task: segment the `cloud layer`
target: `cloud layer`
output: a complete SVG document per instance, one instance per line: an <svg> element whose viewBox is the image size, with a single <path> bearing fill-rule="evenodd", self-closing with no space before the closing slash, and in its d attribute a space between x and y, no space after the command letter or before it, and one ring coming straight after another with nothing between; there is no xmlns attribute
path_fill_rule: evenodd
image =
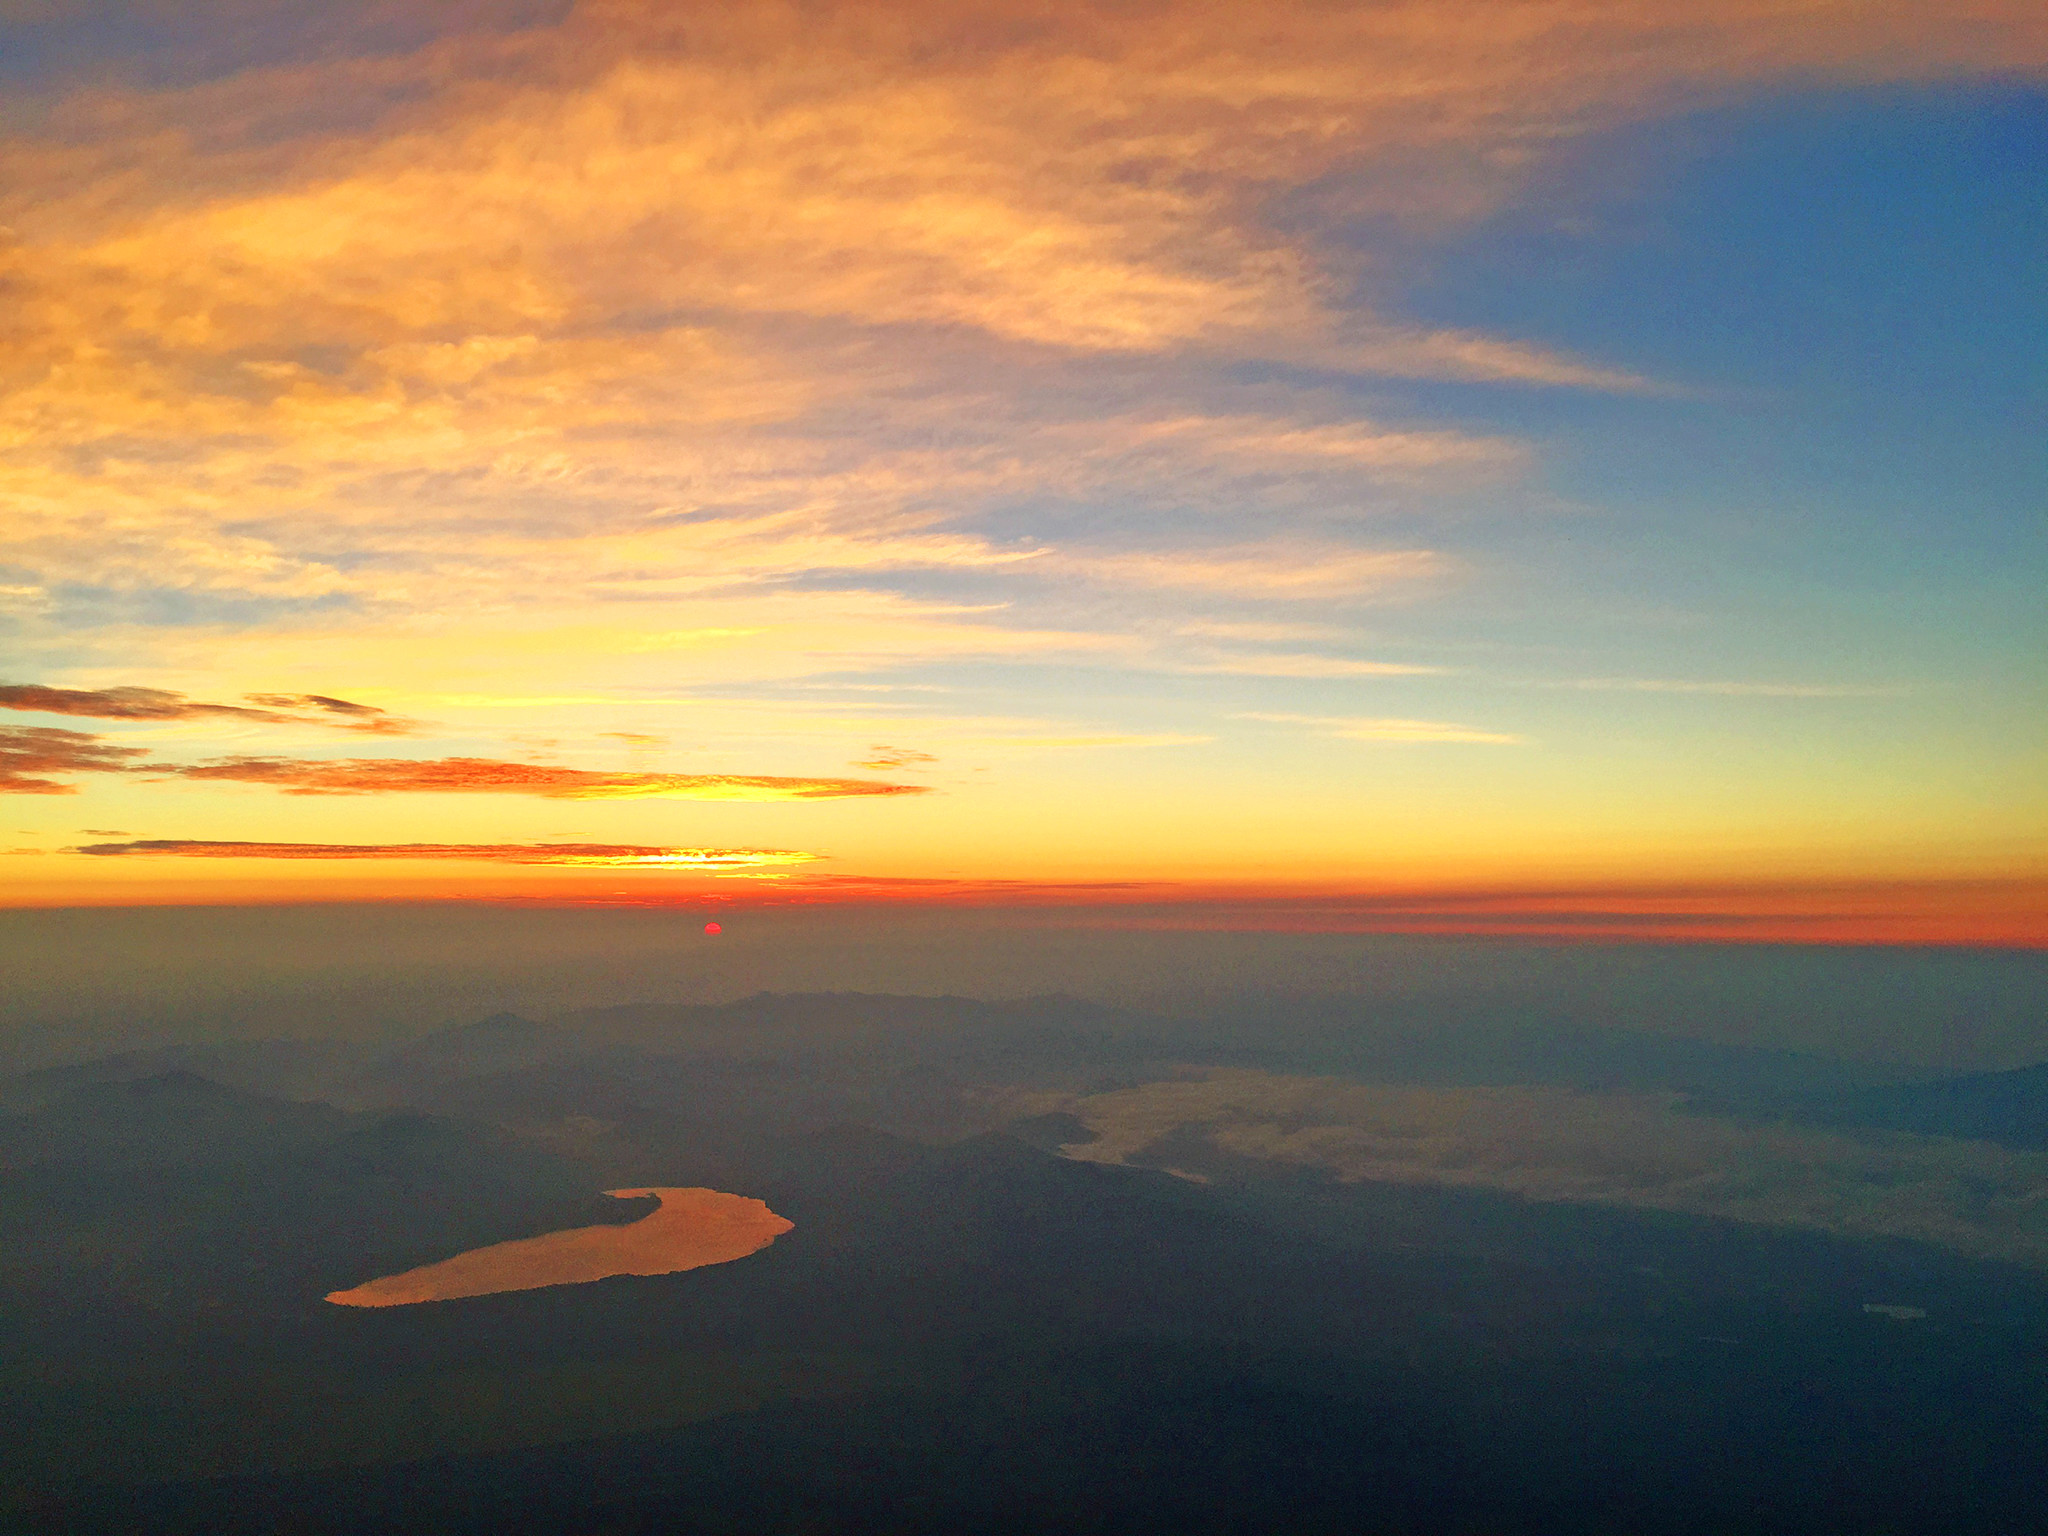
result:
<svg viewBox="0 0 2048 1536"><path fill-rule="evenodd" d="M0 685L0 709L128 721L169 721L215 719L273 724L318 724L376 735L404 735L415 729L415 723L371 706L317 694L251 694L247 706L195 702L176 692L136 686L86 690L27 684Z"/></svg>
<svg viewBox="0 0 2048 1536"><path fill-rule="evenodd" d="M1247 713L1238 718L1274 723L1307 725L1317 728L1318 733L1345 740L1413 744L1438 743L1504 745L1522 744L1524 737L1449 722L1394 718L1321 717L1281 713Z"/></svg>
<svg viewBox="0 0 2048 1536"><path fill-rule="evenodd" d="M473 758L427 760L354 759L333 761L274 757L239 757L201 764L152 770L183 779L248 783L276 787L291 795L346 795L422 793L483 793L532 795L563 799L657 798L767 801L909 795L930 793L928 786L861 779L635 772L609 773L559 766Z"/></svg>
<svg viewBox="0 0 2048 1536"><path fill-rule="evenodd" d="M248 755L191 764L154 761L146 748L114 745L98 734L46 728L0 728L0 793L74 794L77 787L38 775L102 773L134 774L152 782L173 779L259 784L299 796L447 793L515 794L578 800L658 798L706 800L781 801L929 794L930 786L857 778L599 771L565 766L469 757L433 759L320 759ZM303 715L188 702L179 694L140 687L91 691L15 686L0 697L0 706L126 720L252 719L264 723L303 723ZM379 710L319 696L256 695L263 704L320 710L341 715L347 728L388 734L408 726ZM935 760L925 753L877 748L883 755L867 767L888 768ZM658 739L636 733L615 733L643 745Z"/></svg>
<svg viewBox="0 0 2048 1536"><path fill-rule="evenodd" d="M66 851L96 857L160 857L212 859L469 861L529 865L714 871L800 865L818 858L815 854L792 850L668 847L647 845L550 843L546 844L334 844L185 840L141 840L126 842L83 845Z"/></svg>
<svg viewBox="0 0 2048 1536"><path fill-rule="evenodd" d="M1664 1210L1869 1237L1906 1237L2048 1269L2048 1156L1983 1144L1894 1134L1867 1142L1833 1132L1681 1113L1675 1095L1599 1094L1552 1087L1446 1088L1375 1084L1230 1070L1116 1092L1031 1105L1064 1109L1082 1119L1101 1139L1067 1148L1070 1157L1112 1163L1149 1162L1149 1150L1178 1132L1193 1131L1226 1153L1329 1171L1339 1178L1505 1190L1533 1200L1576 1201Z"/></svg>
<svg viewBox="0 0 2048 1536"><path fill-rule="evenodd" d="M132 760L143 755L142 750L109 745L96 735L57 728L0 728L0 793L48 795L76 793L75 786L40 776L46 774L111 773L131 771Z"/></svg>
<svg viewBox="0 0 2048 1536"><path fill-rule="evenodd" d="M1047 493L1218 509L1263 506L1282 524L1311 509L1513 468L1524 445L1426 424L1376 421L1309 387L1233 385L1219 369L1247 357L1303 368L1605 390L1642 388L1630 369L1507 338L1414 324L1376 304L1369 259L1321 231L1377 220L1444 228L1486 212L1577 135L1784 79L1926 79L2048 62L2048 23L2020 2L1783 5L1764 0L1556 5L1489 0L1363 6L1183 7L668 5L597 0L552 26L431 29L410 48L334 49L159 91L77 88L43 103L1 147L12 369L0 390L0 470L23 592L158 588L409 609L467 595L757 582L815 570L1002 569L1038 547L962 527L954 512ZM1159 581L1158 560L1101 550L1106 577Z"/></svg>

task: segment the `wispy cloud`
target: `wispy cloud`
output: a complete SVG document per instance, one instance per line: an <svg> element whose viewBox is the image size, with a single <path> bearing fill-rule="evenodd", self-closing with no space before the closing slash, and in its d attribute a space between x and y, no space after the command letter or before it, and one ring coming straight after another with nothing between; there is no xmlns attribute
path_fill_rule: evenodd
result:
<svg viewBox="0 0 2048 1536"><path fill-rule="evenodd" d="M40 596L67 582L428 607L454 593L780 579L801 571L1000 567L1035 553L960 531L953 515L1089 477L1096 491L1144 493L1168 467L1179 495L1240 507L1315 465L1358 484L1514 468L1526 445L1430 425L1344 419L1315 391L1226 384L1217 371L1246 356L1329 369L1602 390L1643 388L1631 368L1463 329L1423 327L1374 305L1353 232L1362 217L1444 228L1486 213L1583 133L1773 78L1916 79L2041 62L2048 38L2035 6L1986 0L1961 27L1949 5L1522 8L1466 0L1355 8L1283 0L1252 27L1232 8L1040 12L1010 28L947 1L900 7L586 5L536 28L452 27L419 47L322 52L182 88L95 88L1 141L12 382L0 394L0 474L22 570L6 590ZM1329 230L1270 216L1275 188L1342 185L1346 202ZM1075 369L1097 360L1178 371L1084 381ZM351 101L340 119L308 117L306 100ZM261 484L261 510L228 488Z"/></svg>
<svg viewBox="0 0 2048 1536"><path fill-rule="evenodd" d="M292 711L284 717L288 720L340 725L344 728L372 734L391 735L411 734L418 724L375 707L318 694L264 694L246 695L252 703L281 711Z"/></svg>
<svg viewBox="0 0 2048 1536"><path fill-rule="evenodd" d="M1191 672L1279 678L1342 678L1386 676L1440 675L1445 669L1436 666L1303 654L1266 654L1236 656L1212 661L1190 664L1177 669Z"/></svg>
<svg viewBox="0 0 2048 1536"><path fill-rule="evenodd" d="M1218 621L1202 620L1176 625L1173 633L1191 637L1257 643L1275 643L1328 641L1342 638L1345 631L1338 625L1276 621Z"/></svg>
<svg viewBox="0 0 2048 1536"><path fill-rule="evenodd" d="M1584 64L1586 38L1531 37L1566 78L1478 61L1432 12L1394 11L1369 25L1304 4L1252 33L1224 14L1041 17L1027 40L935 7L699 10L685 36L659 6L602 5L513 38L487 28L417 51L303 62L180 91L102 92L48 132L0 145L10 187L11 351L32 363L3 401L11 450L0 476L34 580L418 607L454 593L586 590L596 599L819 572L1005 568L1040 552L959 531L956 515L1022 495L1160 493L1230 506L1304 472L1364 486L1513 469L1525 447L1435 426L1330 419L1329 400L1226 387L1162 410L1145 389L1072 388L1078 362L1179 359L1195 375L1247 355L1342 369L1604 389L1637 387L1631 372L1510 340L1419 328L1339 304L1351 258L1260 219L1267 190L1421 153L1473 175L1490 146L1632 110L1640 91ZM347 126L324 132L298 110L310 98L359 102ZM1639 28L1616 22L1609 41L1642 69ZM264 484L259 514L220 487ZM1415 182L1376 192L1416 211Z"/></svg>
<svg viewBox="0 0 2048 1536"><path fill-rule="evenodd" d="M913 749L876 744L869 748L871 756L852 765L875 771L888 771L935 763L940 760L933 754Z"/></svg>
<svg viewBox="0 0 2048 1536"><path fill-rule="evenodd" d="M1093 748L1203 745L1214 738L1205 735L1169 732L1139 733L1100 733L995 735L962 739L986 746L1034 748Z"/></svg>
<svg viewBox="0 0 2048 1536"><path fill-rule="evenodd" d="M291 795L363 795L420 793L488 793L530 795L562 799L668 798L702 800L776 801L928 794L929 787L861 779L720 774L611 773L552 765L463 757L423 760L359 759L323 760L271 757L239 757L189 766L153 765L150 771L188 780L239 782L276 787Z"/></svg>
<svg viewBox="0 0 2048 1536"><path fill-rule="evenodd" d="M416 46L321 50L182 88L80 91L0 142L12 372L0 399L0 476L19 564L7 590L39 597L70 583L432 611L452 598L585 590L600 599L692 583L769 582L820 570L1003 569L1036 553L962 531L958 515L1073 486L1114 499L1147 492L1174 461L1173 496L1242 509L1303 472L1335 474L1317 505L1397 479L1512 468L1524 446L1437 427L1334 419L1328 396L1226 377L1245 358L1349 371L1608 391L1644 387L1630 367L1389 313L1353 232L1372 218L1428 229L1465 224L1515 195L1551 152L1601 128L1778 79L1874 81L2030 68L2048 58L2048 23L2019 0L1950 4L1520 7L1462 0L1351 7L1278 0L1251 26L1238 8L1042 8L1017 27L962 5L671 7L617 0L526 29L452 24ZM1276 189L1344 188L1328 226L1273 215ZM1357 590L1359 579L1251 585L1217 569L1207 583L1239 590ZM1102 576L1200 586L1133 562ZM332 119L303 110L313 100L351 103Z"/></svg>
<svg viewBox="0 0 2048 1536"><path fill-rule="evenodd" d="M1265 722L1306 725L1315 728L1319 734L1348 740L1387 743L1433 743L1509 745L1526 744L1526 739L1518 735L1489 731L1450 722L1395 718L1313 716L1285 713L1251 712L1236 714L1232 718Z"/></svg>
<svg viewBox="0 0 2048 1536"><path fill-rule="evenodd" d="M318 759L242 756L191 765L148 760L147 749L112 745L101 736L58 728L0 728L0 793L70 794L76 787L37 775L95 773L138 775L146 781L174 779L262 784L301 796L425 793L499 793L562 799L667 798L705 800L778 801L930 794L930 786L838 777L607 772L547 764L466 757L434 759Z"/></svg>
<svg viewBox="0 0 2048 1536"><path fill-rule="evenodd" d="M422 843L340 844L183 840L144 840L77 846L64 852L99 857L154 857L295 860L461 860L527 865L715 871L801 865L818 859L817 854L791 850L674 847L618 844L426 844Z"/></svg>
<svg viewBox="0 0 2048 1536"><path fill-rule="evenodd" d="M145 755L142 749L108 745L97 735L58 728L0 728L0 793L51 795L75 793L77 787L39 776L46 774L125 773L132 769L134 759Z"/></svg>
<svg viewBox="0 0 2048 1536"><path fill-rule="evenodd" d="M1895 696L1902 690L1885 687L1848 685L1823 685L1735 681L1625 678L1576 679L1557 685L1581 690L1794 698L1851 698Z"/></svg>
<svg viewBox="0 0 2048 1536"><path fill-rule="evenodd" d="M135 721L170 721L214 718L273 724L318 724L381 736L410 734L417 724L378 708L324 695L263 693L246 695L249 704L239 705L198 702L172 691L134 686L87 690L28 684L0 684L0 709L70 716Z"/></svg>
<svg viewBox="0 0 2048 1536"><path fill-rule="evenodd" d="M1091 578L1164 588L1178 588L1270 599L1327 599L1372 593L1443 574L1449 563L1437 552L1426 550L1366 550L1337 546L1270 545L1172 552L1067 553L1047 562L1048 567L1066 570Z"/></svg>
<svg viewBox="0 0 2048 1536"><path fill-rule="evenodd" d="M1268 471L1293 475L1331 470L1362 475L1371 480L1418 481L1435 484L1522 466L1530 456L1526 444L1507 438L1476 435L1456 430L1403 428L1357 417L1321 422L1277 415L1204 413L1181 415L1129 415L1120 418L1067 424L1046 433L1048 449L1062 447L1081 465L1143 467L1146 474L1185 478L1191 462L1208 473Z"/></svg>

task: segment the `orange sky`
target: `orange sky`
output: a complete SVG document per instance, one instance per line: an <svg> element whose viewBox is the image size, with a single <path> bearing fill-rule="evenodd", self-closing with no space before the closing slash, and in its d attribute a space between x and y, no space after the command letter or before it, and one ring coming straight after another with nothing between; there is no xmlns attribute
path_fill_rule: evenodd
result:
<svg viewBox="0 0 2048 1536"><path fill-rule="evenodd" d="M10 290L0 421L0 906L348 900L1069 902L1144 905L1130 921L1584 936L2041 945L2048 934L2048 755L2040 655L2006 530L2025 498L1938 488L1901 514L1764 475L1715 487L1652 441L1750 441L1756 400L1823 439L1843 380L1779 384L1792 344L1767 326L1719 373L1669 338L1569 325L1535 300L1518 322L1428 296L1501 220L1614 252L1678 238L1637 206L1690 174L1652 151L1675 122L1736 121L1798 93L1909 124L1918 98L2048 71L2048 17L2030 3L1460 0L1372 5L470 5L435 14L139 5L137 54L62 3L23 35L17 100L0 124L0 269ZM1971 523L1975 567L1939 573L1896 529ZM1517 239L1514 282L1553 282Z"/></svg>

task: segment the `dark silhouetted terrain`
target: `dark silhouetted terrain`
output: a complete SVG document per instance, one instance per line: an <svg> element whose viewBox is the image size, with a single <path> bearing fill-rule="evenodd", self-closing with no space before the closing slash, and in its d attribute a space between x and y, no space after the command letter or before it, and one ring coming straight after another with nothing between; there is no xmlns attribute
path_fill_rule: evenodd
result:
<svg viewBox="0 0 2048 1536"><path fill-rule="evenodd" d="M1802 1123L1981 1140L2022 1148L2048 1148L2048 1063L2021 1069L1823 1094L1765 1096L1749 1105L1734 1099L1733 1106Z"/></svg>
<svg viewBox="0 0 2048 1536"><path fill-rule="evenodd" d="M7 1519L22 1532L304 1533L1320 1531L2009 1533L2030 1528L2048 1491L2048 1273L1911 1235L1835 1232L1801 1206L1766 1222L1628 1202L1644 1149L1614 1147L1614 1166L1550 1169L1588 1182L1582 1199L1447 1182L1412 1152L1400 1178L1359 1178L1288 1150L1394 1134L1365 1122L1301 1123L1300 1085L1375 1082L1333 1069L1335 1022L1235 1042L1195 1025L1047 999L1016 1006L839 995L457 1027L344 1072L335 1105L260 1095L185 1073L74 1083L0 1123L0 1439L9 1447ZM795 1228L749 1258L688 1272L374 1310L325 1306L325 1291L505 1238L640 1214L596 1191L653 1184L712 1187L763 1200ZM1429 1118L1474 1103L1656 1117L1645 1074L1760 1076L1763 1064L1680 1048L1661 1066L1638 1041L1503 1045L1483 1079L1515 1060L1564 1080L1477 1088L1390 1075L1376 1094ZM1130 1117L1221 1084L1238 1120L1159 1121L1134 1140ZM1857 1144L1728 1123L1782 1162ZM1910 1141L1888 1178L1947 1179L1951 1143ZM1127 1163L1086 1161L1122 1136ZM2033 1164L1998 1164L2022 1188Z"/></svg>

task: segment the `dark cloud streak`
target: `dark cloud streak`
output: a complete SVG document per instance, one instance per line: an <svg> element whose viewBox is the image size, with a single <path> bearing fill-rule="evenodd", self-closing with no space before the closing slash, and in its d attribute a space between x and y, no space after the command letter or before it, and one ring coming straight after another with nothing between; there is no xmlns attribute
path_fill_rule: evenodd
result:
<svg viewBox="0 0 2048 1536"><path fill-rule="evenodd" d="M773 801L900 796L930 793L927 786L855 778L597 771L555 765L460 757L436 759L319 759L243 756L196 764L144 763L146 748L110 746L100 735L50 727L0 728L0 793L75 794L75 787L38 775L95 772L140 774L148 783L179 779L257 784L304 796L410 793L509 793L561 799L667 798L708 800ZM175 696L136 688L84 695L95 709L123 708L122 719L180 718L179 714L153 712L188 709ZM15 696L73 695L74 691L14 687L5 691ZM368 711L368 707L304 695L309 700L339 709ZM87 710L72 697L59 697L76 714ZM229 706L189 706L207 713L233 709Z"/></svg>
<svg viewBox="0 0 2048 1536"><path fill-rule="evenodd" d="M75 786L37 776L50 773L132 772L130 759L144 755L141 749L109 746L97 735L58 728L34 727L30 728L0 728L0 793L55 795L77 793Z"/></svg>
<svg viewBox="0 0 2048 1536"><path fill-rule="evenodd" d="M293 795L416 793L513 793L555 798L655 798L778 800L887 796L928 793L928 787L860 779L717 774L611 773L551 765L462 757L427 760L383 759L314 760L248 756L183 767L167 767L158 771L181 778L269 785Z"/></svg>
<svg viewBox="0 0 2048 1536"><path fill-rule="evenodd" d="M876 744L870 748L871 757L854 762L854 766L879 771L908 768L914 771L921 765L938 763L936 755L913 749Z"/></svg>
<svg viewBox="0 0 2048 1536"><path fill-rule="evenodd" d="M248 706L197 702L173 691L135 686L95 690L69 689L36 684L0 684L0 708L81 717L124 720L174 720L222 718L273 724L321 724L375 735L409 735L416 723L377 708L329 696L309 694L250 694Z"/></svg>
<svg viewBox="0 0 2048 1536"><path fill-rule="evenodd" d="M612 865L691 869L713 869L807 862L816 855L790 850L723 848L680 848L668 846L572 843L552 844L332 844L157 839L70 847L64 852L99 857L177 857L300 860L373 860L392 859L459 860L535 865Z"/></svg>

